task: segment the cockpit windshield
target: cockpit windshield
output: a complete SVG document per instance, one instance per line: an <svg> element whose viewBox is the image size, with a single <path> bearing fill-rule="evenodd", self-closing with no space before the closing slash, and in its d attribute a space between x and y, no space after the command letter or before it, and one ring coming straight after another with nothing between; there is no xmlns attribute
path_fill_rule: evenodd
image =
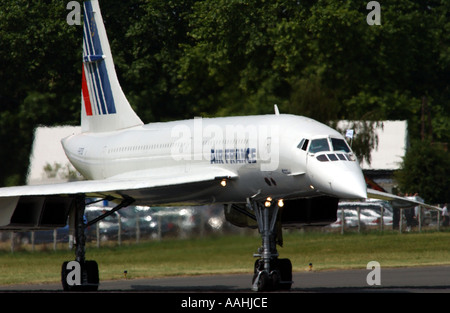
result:
<svg viewBox="0 0 450 313"><path fill-rule="evenodd" d="M322 138L324 139L316 139L312 140L309 148L309 152L311 153L315 153L325 151L330 151L330 149L327 138Z"/></svg>
<svg viewBox="0 0 450 313"><path fill-rule="evenodd" d="M340 151L348 153L351 152L350 149L344 139L331 138L331 141L333 148L334 151Z"/></svg>

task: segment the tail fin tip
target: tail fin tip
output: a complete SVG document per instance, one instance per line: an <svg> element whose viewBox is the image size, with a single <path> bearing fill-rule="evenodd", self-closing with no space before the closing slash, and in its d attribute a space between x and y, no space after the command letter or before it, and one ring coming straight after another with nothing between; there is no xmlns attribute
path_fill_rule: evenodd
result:
<svg viewBox="0 0 450 313"><path fill-rule="evenodd" d="M97 0L84 1L83 49L82 86L82 101L81 124L83 132L103 132L116 130L141 125L143 124L132 108L123 92L117 77L109 43L103 21L99 5Z"/></svg>

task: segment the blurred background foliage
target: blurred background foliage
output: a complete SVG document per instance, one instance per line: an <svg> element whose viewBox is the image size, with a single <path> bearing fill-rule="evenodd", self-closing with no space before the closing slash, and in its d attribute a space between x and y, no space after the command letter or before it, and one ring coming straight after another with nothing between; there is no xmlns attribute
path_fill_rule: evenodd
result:
<svg viewBox="0 0 450 313"><path fill-rule="evenodd" d="M278 104L281 112L308 116L330 125L337 120L362 120L375 122L385 120L408 120L411 142L432 142L442 153L432 153L449 159L448 146L450 139L450 31L449 0L416 1L410 0L381 1L381 26L369 26L366 21L368 1L346 0L312 1L216 0L210 1L176 0L109 0L100 2L119 78L130 102L144 122L164 121L202 116L216 116L273 113L273 104ZM68 0L16 0L0 2L0 186L25 183L34 127L41 125L79 125L82 26L69 26L66 21ZM359 157L365 157L377 141L370 133L362 137L361 148L354 148Z"/></svg>

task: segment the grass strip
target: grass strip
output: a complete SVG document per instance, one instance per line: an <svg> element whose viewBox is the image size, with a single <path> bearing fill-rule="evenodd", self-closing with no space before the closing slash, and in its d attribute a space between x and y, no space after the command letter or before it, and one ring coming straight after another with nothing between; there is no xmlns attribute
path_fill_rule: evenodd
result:
<svg viewBox="0 0 450 313"><path fill-rule="evenodd" d="M112 245L97 248L93 245L88 245L87 259L98 261L101 280L123 279L125 270L128 278L159 277L186 275L242 273L252 273L254 260L252 256L261 243L259 236L227 235L185 239L165 239L161 241L149 241L138 244L124 242L120 247ZM309 269L309 263L313 264L313 270L327 270L360 268L364 269L369 261L378 261L382 267L398 267L450 265L450 231L400 234L396 232L370 232L361 234L353 233L346 234L315 232L301 232L295 231L284 234L284 247L278 249L281 258L291 258L294 271L304 271ZM46 250L33 252L25 250L12 253L4 248L0 253L0 285L28 283L42 283L59 282L62 262L74 259L74 252L66 250Z"/></svg>

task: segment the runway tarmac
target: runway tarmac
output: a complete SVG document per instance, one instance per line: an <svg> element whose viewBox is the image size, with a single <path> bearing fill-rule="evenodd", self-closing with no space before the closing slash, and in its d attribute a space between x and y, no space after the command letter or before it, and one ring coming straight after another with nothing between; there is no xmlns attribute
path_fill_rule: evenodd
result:
<svg viewBox="0 0 450 313"><path fill-rule="evenodd" d="M359 270L309 271L293 273L293 284L290 293L369 293L373 292L380 293L450 293L450 266L438 266L434 267L388 268L380 268L379 285L368 285L367 277L372 271L364 269ZM98 292L116 292L159 293L163 292L202 293L234 293L251 292L251 274L235 274L229 275L196 276L143 279L126 279L111 281L101 281ZM46 284L38 285L29 285L0 286L0 292L57 292L62 290L61 284Z"/></svg>

